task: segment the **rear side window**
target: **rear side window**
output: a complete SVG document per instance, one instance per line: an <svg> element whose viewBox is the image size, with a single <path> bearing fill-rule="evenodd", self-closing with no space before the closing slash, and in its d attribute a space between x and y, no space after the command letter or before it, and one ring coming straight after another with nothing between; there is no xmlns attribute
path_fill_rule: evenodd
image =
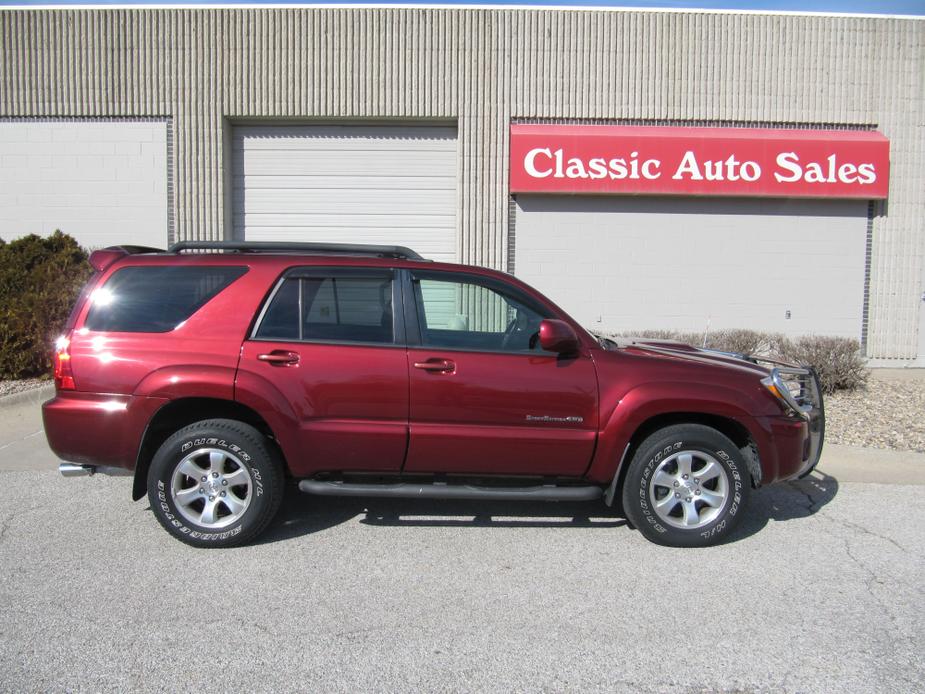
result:
<svg viewBox="0 0 925 694"><path fill-rule="evenodd" d="M171 331L191 316L206 303L247 271L247 267L195 266L145 266L124 268L115 272L102 287L96 290L91 297L92 305L83 326L93 331L154 333Z"/></svg>
<svg viewBox="0 0 925 694"><path fill-rule="evenodd" d="M255 338L270 340L295 340L376 343L394 343L392 300L392 279L390 275L373 277L343 276L294 277L285 280L275 294L255 334Z"/></svg>

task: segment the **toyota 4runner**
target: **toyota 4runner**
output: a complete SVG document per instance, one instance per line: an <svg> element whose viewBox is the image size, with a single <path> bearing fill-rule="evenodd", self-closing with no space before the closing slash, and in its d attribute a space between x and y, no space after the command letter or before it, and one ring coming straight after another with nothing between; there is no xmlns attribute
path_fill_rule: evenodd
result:
<svg viewBox="0 0 925 694"><path fill-rule="evenodd" d="M484 268L428 262L407 248L386 246L182 242L165 251L125 246L95 251L89 258L95 272L77 303L54 353L55 397L43 405L45 431L64 475L132 474L134 500L147 496L157 520L176 538L198 547L226 547L251 541L271 522L279 507L287 478L311 495L389 497L616 502L630 522L651 541L674 546L703 546L723 540L746 511L754 487L806 475L820 459L825 418L818 380L810 368L700 349L677 342L630 340L621 343L593 337L552 302L514 277Z"/></svg>

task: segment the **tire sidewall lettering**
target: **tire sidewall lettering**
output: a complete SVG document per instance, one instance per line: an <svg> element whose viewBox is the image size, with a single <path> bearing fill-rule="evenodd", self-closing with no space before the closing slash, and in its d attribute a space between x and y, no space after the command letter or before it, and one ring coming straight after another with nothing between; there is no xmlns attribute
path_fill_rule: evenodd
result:
<svg viewBox="0 0 925 694"><path fill-rule="evenodd" d="M649 494L649 484L652 476L660 463L671 454L683 448L707 452L717 458L726 470L733 492L725 510L711 525L694 531L672 528L672 532L689 536L696 535L706 539L722 534L727 528L741 507L744 479L734 456L721 449L715 449L702 443L688 442L678 440L666 446L661 446L648 458L639 475L638 494L634 494L643 519L650 528L661 534L668 532L668 528L661 523L650 503Z"/></svg>
<svg viewBox="0 0 925 694"><path fill-rule="evenodd" d="M167 486L162 479L158 479L156 485L159 510L168 523L181 533L191 538L205 542L226 540L234 537L243 531L244 523L250 514L246 513L244 517L231 527L213 531L189 526L175 511ZM184 439L179 442L178 452L183 456L192 449L206 446L226 449L245 464L254 484L254 498L252 505L260 497L264 496L264 481L259 468L252 455L241 446L227 441L226 439L212 436L199 436L192 438ZM180 457L175 457L169 467L169 474L173 473L175 466L179 463Z"/></svg>

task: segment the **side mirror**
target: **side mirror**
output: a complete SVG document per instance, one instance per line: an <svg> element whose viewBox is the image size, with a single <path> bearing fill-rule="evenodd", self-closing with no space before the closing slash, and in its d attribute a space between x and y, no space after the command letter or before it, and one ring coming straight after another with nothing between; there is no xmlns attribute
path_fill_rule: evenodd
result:
<svg viewBox="0 0 925 694"><path fill-rule="evenodd" d="M569 354L578 353L580 346L579 339L573 328L566 322L556 319L545 319L540 323L539 334L539 340L541 348L546 351L562 354Z"/></svg>

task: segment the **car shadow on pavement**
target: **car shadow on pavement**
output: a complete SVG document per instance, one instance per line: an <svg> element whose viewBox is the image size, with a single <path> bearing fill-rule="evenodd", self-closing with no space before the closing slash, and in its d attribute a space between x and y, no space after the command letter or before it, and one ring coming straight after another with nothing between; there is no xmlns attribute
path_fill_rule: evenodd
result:
<svg viewBox="0 0 925 694"><path fill-rule="evenodd" d="M552 528L558 527L609 528L625 526L627 522L614 510L599 502L567 502L464 500L443 501L419 499L389 500L377 499L368 504L365 517L361 522L371 525L396 526L459 527L529 527Z"/></svg>
<svg viewBox="0 0 925 694"><path fill-rule="evenodd" d="M760 531L771 521L783 522L805 518L813 515L834 499L839 489L838 479L817 471L802 479L768 486L752 492L748 511L740 524L729 537L726 542L734 542L750 536Z"/></svg>
<svg viewBox="0 0 925 694"><path fill-rule="evenodd" d="M340 498L307 495L289 487L276 520L255 543L270 543L321 531L358 517L363 524L381 526L476 527L532 527L551 528L560 527L611 528L625 526L626 522L615 509L608 508L601 502L548 502L526 501L443 500L400 498Z"/></svg>
<svg viewBox="0 0 925 694"><path fill-rule="evenodd" d="M287 491L277 518L255 544L272 543L322 531L359 517L361 523L374 526L478 527L601 528L631 527L618 508L609 508L601 502L561 502L411 499L407 498L347 498L313 496L301 493L292 485ZM771 521L788 521L811 516L831 501L838 492L838 481L833 477L817 472L802 480L773 485L753 492L746 515L726 542L735 542L757 533Z"/></svg>

